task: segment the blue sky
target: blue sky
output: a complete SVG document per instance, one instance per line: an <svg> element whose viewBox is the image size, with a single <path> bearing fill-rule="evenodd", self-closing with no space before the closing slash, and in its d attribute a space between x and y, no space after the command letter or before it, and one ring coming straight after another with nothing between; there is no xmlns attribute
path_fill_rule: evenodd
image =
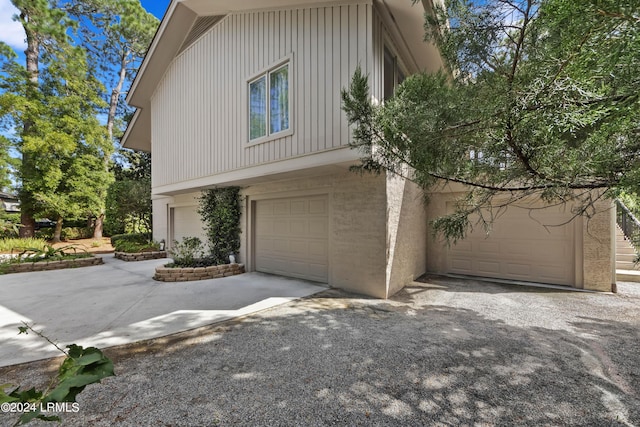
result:
<svg viewBox="0 0 640 427"><path fill-rule="evenodd" d="M154 15L159 19L163 19L162 18L171 0L141 0L141 4L146 10Z"/></svg>
<svg viewBox="0 0 640 427"><path fill-rule="evenodd" d="M0 39L12 47L21 54L25 47L24 39L25 37L24 32L20 24L12 20L12 17L17 11L10 0L0 0ZM141 0L141 3L146 10L160 19L162 18L171 0Z"/></svg>

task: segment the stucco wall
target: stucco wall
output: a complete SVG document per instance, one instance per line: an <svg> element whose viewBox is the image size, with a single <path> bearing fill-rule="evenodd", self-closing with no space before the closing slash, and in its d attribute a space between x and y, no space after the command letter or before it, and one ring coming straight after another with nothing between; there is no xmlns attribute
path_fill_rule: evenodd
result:
<svg viewBox="0 0 640 427"><path fill-rule="evenodd" d="M611 273L615 265L614 254L614 244L613 223L612 218L615 214L615 210L610 201L602 201L595 204L597 212L593 217L583 220L583 289L602 291L611 291L615 275Z"/></svg>
<svg viewBox="0 0 640 427"><path fill-rule="evenodd" d="M387 205L387 263L386 267L387 293L387 298L393 295L426 271L426 249L427 221L423 193L419 187L411 182L393 175L388 175L386 181Z"/></svg>

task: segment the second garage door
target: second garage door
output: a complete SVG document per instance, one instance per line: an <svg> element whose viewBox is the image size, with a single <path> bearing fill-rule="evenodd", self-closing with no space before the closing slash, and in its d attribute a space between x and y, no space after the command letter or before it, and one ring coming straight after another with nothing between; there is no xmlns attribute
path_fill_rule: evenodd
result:
<svg viewBox="0 0 640 427"><path fill-rule="evenodd" d="M511 207L495 221L491 234L487 237L480 225L463 240L448 249L448 269L449 273L566 285L573 285L575 273L574 238L574 222L566 222L572 218L570 213L552 209L537 209L531 210ZM546 227L543 225L556 225Z"/></svg>
<svg viewBox="0 0 640 427"><path fill-rule="evenodd" d="M255 205L255 248L256 270L264 272L311 280L326 283L328 279L328 199L326 195L317 196L262 200L257 201Z"/></svg>
<svg viewBox="0 0 640 427"><path fill-rule="evenodd" d="M203 225L200 216L197 212L197 206L184 206L171 208L171 236L170 238L171 242L175 241L182 242L182 239L186 237L196 237L201 238L204 242L204 236Z"/></svg>

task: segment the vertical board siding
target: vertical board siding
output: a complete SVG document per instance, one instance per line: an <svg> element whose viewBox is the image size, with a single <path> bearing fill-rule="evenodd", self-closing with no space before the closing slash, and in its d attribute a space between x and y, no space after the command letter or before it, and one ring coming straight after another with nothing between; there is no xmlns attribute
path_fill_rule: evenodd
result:
<svg viewBox="0 0 640 427"><path fill-rule="evenodd" d="M351 135L341 104L340 91L349 85L354 71L358 65L377 82L377 72L372 65L378 50L381 36L371 4L367 3L282 10L237 13L226 16L174 59L152 97L153 185L160 186L213 175L225 172L344 146L349 143ZM248 108L247 81L287 56L291 56L290 117L293 134L255 145L247 144Z"/></svg>

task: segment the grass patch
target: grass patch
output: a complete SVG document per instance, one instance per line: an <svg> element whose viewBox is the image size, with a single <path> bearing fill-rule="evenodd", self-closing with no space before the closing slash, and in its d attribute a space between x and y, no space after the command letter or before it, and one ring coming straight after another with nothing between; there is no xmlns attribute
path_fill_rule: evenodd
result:
<svg viewBox="0 0 640 427"><path fill-rule="evenodd" d="M47 246L47 242L43 239L33 238L5 238L0 240L0 253L9 253L13 252L15 253L27 248L31 248L43 250Z"/></svg>

